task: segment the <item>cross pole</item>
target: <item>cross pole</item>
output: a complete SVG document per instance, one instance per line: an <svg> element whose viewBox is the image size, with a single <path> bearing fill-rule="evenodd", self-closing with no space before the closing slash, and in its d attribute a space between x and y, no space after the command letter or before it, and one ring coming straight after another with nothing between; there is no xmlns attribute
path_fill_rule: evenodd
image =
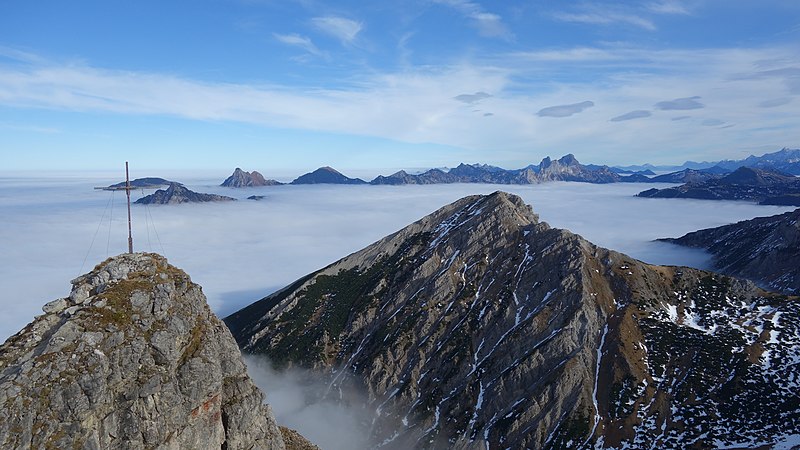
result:
<svg viewBox="0 0 800 450"><path fill-rule="evenodd" d="M128 253L133 253L133 244L131 226L131 217L130 194L131 188L129 176L128 166L128 162L126 160L125 164L126 170L126 186L125 188L127 199L128 229Z"/></svg>

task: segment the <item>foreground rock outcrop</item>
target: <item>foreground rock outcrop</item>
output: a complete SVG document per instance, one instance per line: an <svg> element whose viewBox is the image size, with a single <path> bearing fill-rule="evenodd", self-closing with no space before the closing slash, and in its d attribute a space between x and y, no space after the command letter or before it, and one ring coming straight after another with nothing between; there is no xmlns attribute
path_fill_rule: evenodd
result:
<svg viewBox="0 0 800 450"><path fill-rule="evenodd" d="M500 192L491 195L466 197L224 319L245 352L268 355L277 365L309 367L327 379L332 398L352 384L366 390L376 417L370 428L375 445L390 448L663 448L754 447L785 442L800 433L800 309L797 298L768 293L749 282L694 269L647 265L620 253L600 248L569 232L548 227L518 197Z"/></svg>
<svg viewBox="0 0 800 450"><path fill-rule="evenodd" d="M719 227L695 231L678 238L666 238L658 240L684 246L706 249L714 256L712 262L715 269L727 274L750 279L768 289L800 296L800 208L794 211L768 217L760 217Z"/></svg>
<svg viewBox="0 0 800 450"><path fill-rule="evenodd" d="M225 325L209 310L201 289L182 271L168 264L161 255L139 253L118 256L101 263L93 271L74 280L70 296L44 305L45 313L0 346L0 449L108 449L284 449L284 441L268 405L263 404L263 395L249 379L236 344Z"/></svg>

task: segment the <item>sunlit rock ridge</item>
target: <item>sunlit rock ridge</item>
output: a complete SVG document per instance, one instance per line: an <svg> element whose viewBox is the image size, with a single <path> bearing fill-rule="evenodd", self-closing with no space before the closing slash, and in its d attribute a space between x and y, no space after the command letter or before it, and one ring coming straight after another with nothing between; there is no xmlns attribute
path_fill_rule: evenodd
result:
<svg viewBox="0 0 800 450"><path fill-rule="evenodd" d="M39 317L0 347L0 449L52 449L119 449L284 449L284 443L269 406L263 404L263 395L249 379L239 351L228 329L210 310L200 287L192 282L184 272L168 264L165 258L154 254L127 254L106 260L89 273L74 280L70 296L48 303Z"/></svg>
<svg viewBox="0 0 800 450"><path fill-rule="evenodd" d="M796 298L764 292L750 282L693 269L649 265L592 244L571 232L550 227L516 196L500 192L485 196L471 196L460 200L224 319L245 352L268 355L277 365L309 367L328 379L333 398L343 384L353 383L367 389L376 417L370 431L377 447L398 448L673 448L757 445L791 441L800 435L800 367L800 312Z"/></svg>

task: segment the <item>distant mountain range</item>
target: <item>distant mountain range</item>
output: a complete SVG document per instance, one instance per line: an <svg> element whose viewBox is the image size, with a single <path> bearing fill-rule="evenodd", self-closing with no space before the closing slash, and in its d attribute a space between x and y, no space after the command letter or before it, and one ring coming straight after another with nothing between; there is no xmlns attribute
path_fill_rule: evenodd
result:
<svg viewBox="0 0 800 450"><path fill-rule="evenodd" d="M800 364L800 320L798 299L765 292L750 282L691 268L648 265L620 253L598 247L570 232L549 227L517 196L498 192L490 195L465 197L225 318L243 352L268 355L279 367L303 366L326 378L332 398L354 385L367 390L374 419L366 431L384 449L494 448L734 448L771 447L800 433Z"/></svg>
<svg viewBox="0 0 800 450"><path fill-rule="evenodd" d="M664 171L676 171L686 169L706 169L719 168L715 170L733 171L742 166L749 167L778 170L793 175L800 175L800 149L794 149L784 148L778 151L760 156L751 155L744 159L740 160L724 160L712 162L701 162L687 161L683 164L679 166L655 166L650 164L623 166L617 168L629 171L645 170Z"/></svg>
<svg viewBox="0 0 800 450"><path fill-rule="evenodd" d="M688 198L718 200L740 200L755 201L761 204L777 205L800 206L800 178L790 175L770 170L746 167L740 167L735 171L722 177L716 177L698 182L688 182L680 186L662 189L650 189L641 192L636 196L655 198Z"/></svg>
<svg viewBox="0 0 800 450"><path fill-rule="evenodd" d="M671 166L679 169L667 174L657 175L652 171L665 168L650 165L617 167L581 163L570 153L556 160L546 157L537 165L532 164L520 169L506 169L485 164L462 164L450 169L434 168L418 174L411 174L403 170L387 176L380 175L368 182L359 178L351 178L328 166L323 167L298 177L288 184L297 185L317 184L380 185L479 183L515 185L534 184L553 181L565 181L603 184L622 182L651 183L686 183L682 186L661 190L652 189L641 192L640 197L663 197L752 200L765 204L800 205L800 194L792 175L800 173L800 150L785 148L779 151L736 161L730 160L703 163L687 162L682 166ZM267 179L257 171L249 172L237 168L220 186L237 187L275 186L285 184L275 180ZM155 188L166 185L181 184L166 179L150 177L133 180L130 186L138 188ZM761 171L757 177L769 181L756 186L744 179L744 173L729 177L731 171L746 167ZM231 197L217 196L211 200L189 194L176 197L181 202L227 200ZM136 202L169 202L163 193L158 196ZM113 190L125 188L125 182L121 182L101 189ZM737 179L744 183L733 182Z"/></svg>
<svg viewBox="0 0 800 450"><path fill-rule="evenodd" d="M449 169L434 168L419 174L411 174L402 170L387 176L380 175L368 183L374 185L437 184L460 183L517 184L535 184L552 181L568 181L594 183L600 184L622 182L683 183L699 183L719 178L742 166L748 166L783 171L789 174L800 174L800 150L782 149L784 150L759 157L752 156L744 160L696 163L688 162L681 166L670 166L676 170L667 174L657 175L652 170L662 170L665 166L659 167L650 165L640 166L614 167L593 164L583 165L570 153L556 160L546 157L537 165L532 164L520 169L506 169L485 164L460 164L456 167ZM367 182L359 178L350 178L327 166L298 177L290 184L366 184Z"/></svg>

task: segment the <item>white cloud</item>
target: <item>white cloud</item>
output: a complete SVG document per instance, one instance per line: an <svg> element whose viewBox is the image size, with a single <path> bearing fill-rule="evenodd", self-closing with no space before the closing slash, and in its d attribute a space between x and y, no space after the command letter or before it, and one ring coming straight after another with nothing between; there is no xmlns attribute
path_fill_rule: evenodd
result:
<svg viewBox="0 0 800 450"><path fill-rule="evenodd" d="M110 70L79 64L0 64L0 104L9 107L117 114L162 115L201 120L237 121L272 127L377 137L405 143L429 143L477 151L491 151L496 163L522 163L532 152L585 149L594 161L623 164L635 153L643 162L672 163L676 159L725 158L732 152L795 146L800 139L797 121L799 102L786 102L779 107L763 108L765 99L790 98L796 76L792 62L800 59L796 48L658 50L620 45L603 47L584 47L481 56L459 65L404 69L394 72L355 74L326 89L301 89L280 85L206 82L167 74ZM660 113L624 129L608 122L621 111L645 110L659 104L668 109L699 103L689 95L703 98L697 121L674 121ZM535 115L544 105L570 105L577 99L591 99L597 106L582 111L580 126ZM454 99L464 93L491 92L492 126ZM702 120L718 117L739 125L733 131L699 126ZM757 61L786 61L767 72L753 69ZM287 35L285 40L299 48L307 42L303 36ZM658 152L659 148L674 148L677 153Z"/></svg>
<svg viewBox="0 0 800 450"><path fill-rule="evenodd" d="M332 16L318 17L311 19L312 24L320 31L333 37L339 40L344 44L349 44L354 41L363 27L361 23L350 19Z"/></svg>

